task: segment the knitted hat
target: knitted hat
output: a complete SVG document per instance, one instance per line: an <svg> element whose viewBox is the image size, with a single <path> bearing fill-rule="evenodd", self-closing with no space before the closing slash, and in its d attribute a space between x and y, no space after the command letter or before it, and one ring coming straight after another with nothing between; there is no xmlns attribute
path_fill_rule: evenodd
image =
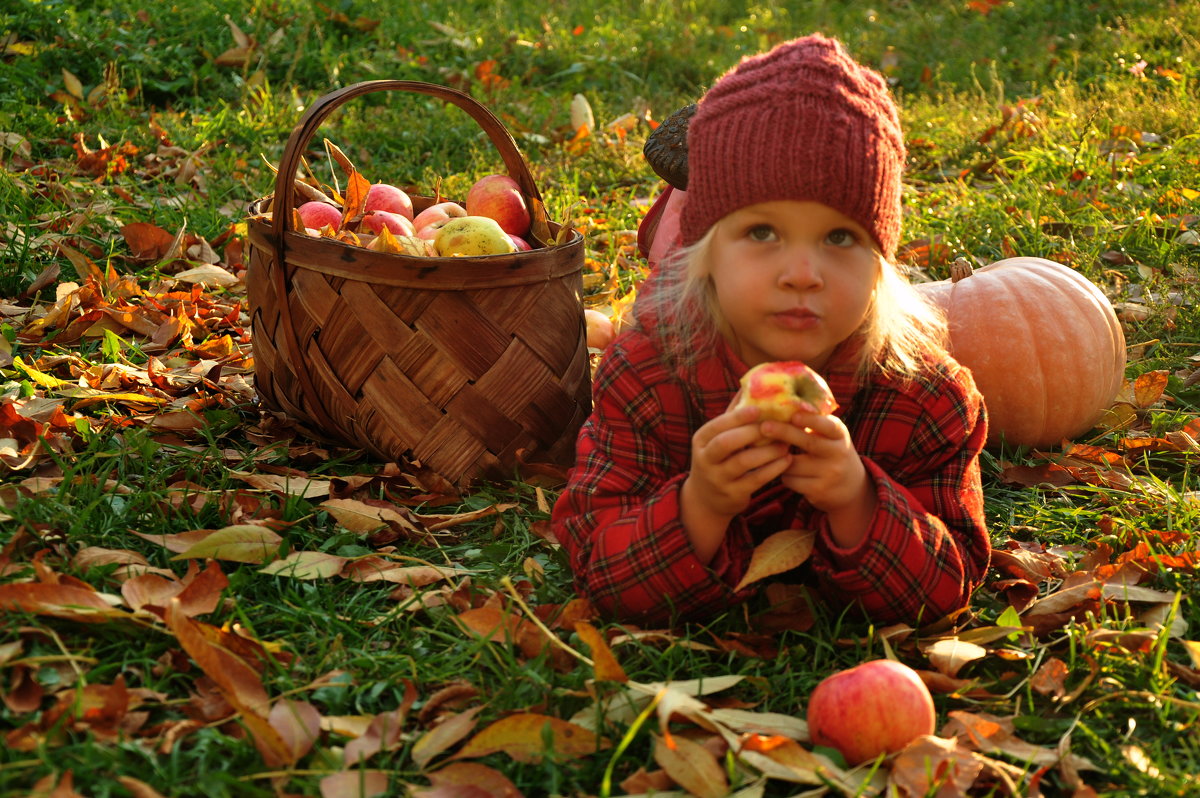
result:
<svg viewBox="0 0 1200 798"><path fill-rule="evenodd" d="M905 152L897 111L881 75L856 63L836 40L816 34L778 45L769 52L742 60L704 95L688 129L689 184L681 221L682 243L694 244L722 217L745 206L773 200L815 200L839 211L868 230L886 257L893 257L899 239L901 173Z"/></svg>

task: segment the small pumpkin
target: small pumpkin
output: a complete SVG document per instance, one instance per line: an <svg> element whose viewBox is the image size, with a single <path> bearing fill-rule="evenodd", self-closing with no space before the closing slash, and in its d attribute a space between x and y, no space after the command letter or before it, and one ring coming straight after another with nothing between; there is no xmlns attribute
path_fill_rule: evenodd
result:
<svg viewBox="0 0 1200 798"><path fill-rule="evenodd" d="M950 280L916 285L916 289L942 308L948 318L951 355L972 371L989 413L988 443L1048 447L1088 432L1111 405L1121 387L1126 361L1125 336L1108 299L1094 284L1069 267L1038 257L1013 257L974 270L963 260L957 261Z"/></svg>

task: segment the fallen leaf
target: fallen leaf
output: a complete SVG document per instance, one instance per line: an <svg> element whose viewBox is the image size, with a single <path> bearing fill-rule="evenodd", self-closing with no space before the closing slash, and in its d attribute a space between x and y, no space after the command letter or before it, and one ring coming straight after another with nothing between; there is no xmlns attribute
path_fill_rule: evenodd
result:
<svg viewBox="0 0 1200 798"><path fill-rule="evenodd" d="M523 798L522 794L508 778L498 771L483 764L471 762L455 762L426 775L435 788L448 791L445 796L456 794L449 791L459 788L466 788L467 792L462 793L464 798L468 795L484 798ZM418 789L413 792L414 798L428 794Z"/></svg>
<svg viewBox="0 0 1200 798"><path fill-rule="evenodd" d="M480 757L497 752L503 752L519 762L540 762L545 752L546 736L550 739L556 758L574 759L610 747L610 743L582 726L550 716L534 713L521 713L496 721L470 739L453 759Z"/></svg>
<svg viewBox="0 0 1200 798"><path fill-rule="evenodd" d="M959 670L968 663L982 658L987 655L987 650L979 645L963 641L956 637L938 640L924 648L924 652L934 666L942 673L953 678L957 676Z"/></svg>
<svg viewBox="0 0 1200 798"><path fill-rule="evenodd" d="M748 585L764 578L790 570L800 565L810 557L815 543L816 534L813 530L788 529L772 534L754 549L747 571L734 589L738 592Z"/></svg>
<svg viewBox="0 0 1200 798"><path fill-rule="evenodd" d="M348 770L323 777L320 782L321 798L372 798L389 794L389 771L365 770Z"/></svg>
<svg viewBox="0 0 1200 798"><path fill-rule="evenodd" d="M671 742L654 735L654 758L656 763L678 784L691 794L703 798L725 798L729 793L728 778L714 754L702 745L687 738L676 736Z"/></svg>
<svg viewBox="0 0 1200 798"><path fill-rule="evenodd" d="M260 573L306 580L329 578L339 574L348 560L345 558L321 552L311 551L297 551L283 558L270 563L260 569Z"/></svg>
<svg viewBox="0 0 1200 798"><path fill-rule="evenodd" d="M598 630L590 624L584 621L579 621L574 624L574 629L591 652L595 678L600 681L627 682L628 678L623 669L613 654L611 649Z"/></svg>
<svg viewBox="0 0 1200 798"><path fill-rule="evenodd" d="M475 727L476 717L483 707L479 706L450 716L443 719L414 743L411 753L412 758L419 768L424 769L431 760L465 738Z"/></svg>
<svg viewBox="0 0 1200 798"><path fill-rule="evenodd" d="M274 558L282 541L280 536L265 526L250 524L228 526L215 530L204 530L208 532L195 543L179 553L171 559L176 560L198 558L208 558L246 563L258 564Z"/></svg>

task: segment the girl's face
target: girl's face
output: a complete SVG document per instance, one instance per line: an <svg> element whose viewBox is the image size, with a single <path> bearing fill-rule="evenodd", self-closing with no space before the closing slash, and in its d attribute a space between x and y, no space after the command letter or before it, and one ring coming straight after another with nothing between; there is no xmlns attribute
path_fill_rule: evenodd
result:
<svg viewBox="0 0 1200 798"><path fill-rule="evenodd" d="M855 222L834 209L817 202L782 200L747 206L721 219L716 225L709 254L709 267L718 306L728 326L725 333L738 355L749 367L768 361L799 360L820 371L836 347L860 328L866 317L881 270L881 259L869 234Z"/></svg>

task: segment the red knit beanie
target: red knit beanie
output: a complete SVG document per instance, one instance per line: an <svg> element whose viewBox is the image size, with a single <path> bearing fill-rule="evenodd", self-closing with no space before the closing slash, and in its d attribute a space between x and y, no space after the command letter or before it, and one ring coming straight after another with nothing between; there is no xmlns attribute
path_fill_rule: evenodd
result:
<svg viewBox="0 0 1200 798"><path fill-rule="evenodd" d="M681 220L682 241L687 245L697 242L720 218L747 205L776 200L817 201L842 212L870 233L886 257L892 258L898 244L901 214L900 191L905 150L897 111L881 75L856 63L836 40L816 34L778 45L769 52L745 59L719 79L701 100L688 128L688 188Z"/></svg>

